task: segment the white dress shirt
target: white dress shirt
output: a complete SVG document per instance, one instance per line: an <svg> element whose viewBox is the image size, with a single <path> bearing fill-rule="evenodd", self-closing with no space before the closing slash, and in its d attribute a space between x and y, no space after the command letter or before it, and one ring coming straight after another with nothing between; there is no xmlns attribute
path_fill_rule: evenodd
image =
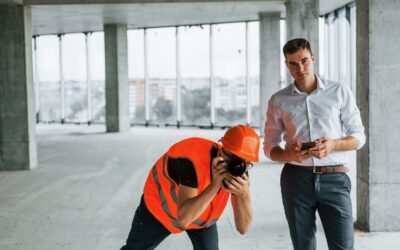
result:
<svg viewBox="0 0 400 250"><path fill-rule="evenodd" d="M265 127L264 151L266 156L270 158L272 148L279 146L283 139L287 145L295 143L298 140L302 142L310 142L325 136L332 139L338 139L348 136L353 136L358 142L357 149L361 148L365 142L365 136L359 109L356 105L355 99L350 89L344 85L329 81L324 81L317 77L317 88L313 92L309 94L302 92L293 84L279 91L272 96L268 103L267 116ZM347 152L341 151L334 151L321 159L311 157L302 163L296 162L289 162L293 164L307 166L320 166L346 164L348 160Z"/></svg>

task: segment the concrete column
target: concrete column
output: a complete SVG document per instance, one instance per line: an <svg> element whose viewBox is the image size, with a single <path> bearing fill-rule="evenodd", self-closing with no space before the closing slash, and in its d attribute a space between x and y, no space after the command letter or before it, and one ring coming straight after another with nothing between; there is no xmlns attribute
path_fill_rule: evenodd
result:
<svg viewBox="0 0 400 250"><path fill-rule="evenodd" d="M280 12L265 12L263 13L259 13L260 47L260 132L261 136L264 136L264 131L266 115L266 112L268 101L272 95L280 89L280 65L281 67L280 58L281 49L280 46Z"/></svg>
<svg viewBox="0 0 400 250"><path fill-rule="evenodd" d="M24 7L21 5L0 5L0 170L16 170L31 169L37 166L37 158L35 128L35 111L34 96L32 54L32 44L31 11L30 7Z"/></svg>
<svg viewBox="0 0 400 250"><path fill-rule="evenodd" d="M357 98L366 130L367 142L357 155L357 224L368 231L400 231L400 215L399 211L400 203L400 156L399 152L400 138L400 121L399 117L400 105L400 84L398 84L398 73L400 65L400 57L396 56L400 54L400 47L398 42L400 38L400 20L400 1L356 0L357 46Z"/></svg>
<svg viewBox="0 0 400 250"><path fill-rule="evenodd" d="M315 54L317 59L314 67L314 71L318 74L319 63L318 59L319 45L319 0L288 0L286 4L287 35L287 41L296 38L303 38L307 39L310 43L314 54ZM288 73L288 82L291 82L291 77Z"/></svg>
<svg viewBox="0 0 400 250"><path fill-rule="evenodd" d="M105 50L106 85L106 122L107 132L119 132L128 131L130 127L129 116L129 106L128 83L128 62L127 55L128 57L127 44L127 25L121 24L104 24Z"/></svg>

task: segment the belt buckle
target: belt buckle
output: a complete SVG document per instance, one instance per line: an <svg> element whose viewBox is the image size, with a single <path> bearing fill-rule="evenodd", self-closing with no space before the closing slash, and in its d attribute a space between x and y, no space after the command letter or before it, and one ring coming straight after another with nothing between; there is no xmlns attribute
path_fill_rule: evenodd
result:
<svg viewBox="0 0 400 250"><path fill-rule="evenodd" d="M316 174L323 174L323 172L321 171L316 171L316 166L313 166L313 173Z"/></svg>

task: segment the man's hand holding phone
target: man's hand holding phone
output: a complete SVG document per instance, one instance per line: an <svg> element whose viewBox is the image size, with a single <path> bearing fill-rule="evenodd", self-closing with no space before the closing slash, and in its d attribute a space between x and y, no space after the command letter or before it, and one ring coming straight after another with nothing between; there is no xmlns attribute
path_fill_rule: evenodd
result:
<svg viewBox="0 0 400 250"><path fill-rule="evenodd" d="M307 150L316 146L316 142L302 142L301 145L301 151L306 150Z"/></svg>
<svg viewBox="0 0 400 250"><path fill-rule="evenodd" d="M308 150L308 154L319 159L321 159L329 154L333 151L335 151L335 140L331 139L327 137L321 137L315 141L316 145Z"/></svg>

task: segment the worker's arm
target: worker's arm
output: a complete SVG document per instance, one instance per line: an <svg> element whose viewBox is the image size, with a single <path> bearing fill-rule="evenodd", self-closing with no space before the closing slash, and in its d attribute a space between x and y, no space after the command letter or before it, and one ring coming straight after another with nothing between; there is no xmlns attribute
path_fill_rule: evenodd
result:
<svg viewBox="0 0 400 250"><path fill-rule="evenodd" d="M234 214L235 225L238 232L244 234L248 231L252 222L253 212L251 207L251 203L249 187L249 178L246 173L241 177L237 177L229 176L225 182L227 189L232 193L231 200L232 206Z"/></svg>
<svg viewBox="0 0 400 250"><path fill-rule="evenodd" d="M183 227L189 226L188 225L201 215L211 202L221 187L223 179L227 176L224 164L218 164L224 159L220 157L215 157L212 162L212 182L202 193L198 194L197 188L193 188L182 185L179 185L178 202L178 223Z"/></svg>

